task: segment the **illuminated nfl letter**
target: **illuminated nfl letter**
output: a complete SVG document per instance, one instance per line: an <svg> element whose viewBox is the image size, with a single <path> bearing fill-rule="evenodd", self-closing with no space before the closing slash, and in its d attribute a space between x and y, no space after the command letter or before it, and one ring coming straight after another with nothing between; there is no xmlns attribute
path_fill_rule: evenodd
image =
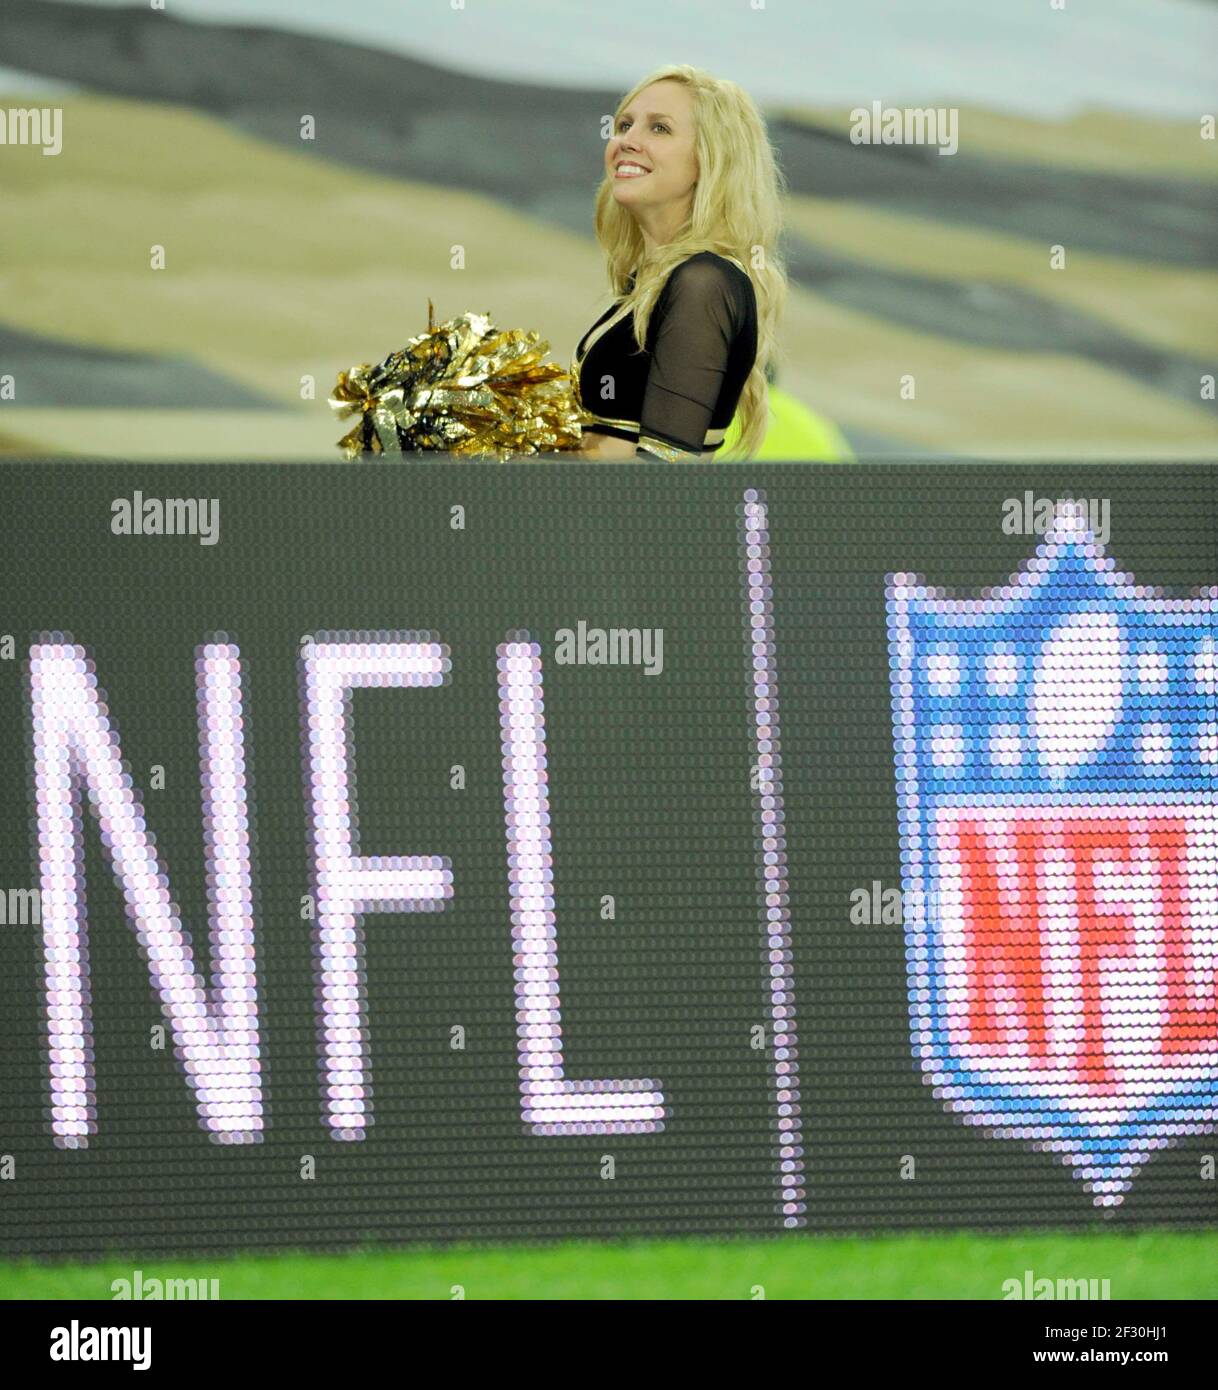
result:
<svg viewBox="0 0 1218 1390"><path fill-rule="evenodd" d="M263 1125L250 842L243 743L242 681L239 648L222 640L197 647L195 663L212 983L201 977L144 813L142 798L123 759L116 724L86 649L55 634L31 647L29 667L50 1077L52 1134L58 1147L83 1149L96 1129L87 910L83 847L85 795L99 824L103 844L172 1033L174 1051L194 1092L201 1126L219 1143L251 1142L260 1138Z"/></svg>
<svg viewBox="0 0 1218 1390"><path fill-rule="evenodd" d="M378 633L379 640L363 640L368 634L347 633L323 634L308 644L301 657L305 766L316 894L315 959L319 1035L325 1118L335 1140L359 1140L372 1122L363 953L363 916L370 912L436 911L445 907L454 894L450 861L441 856L362 856L358 854L358 813L351 741L351 690L370 687L436 688L446 683L451 665L447 648L424 633Z"/></svg>
<svg viewBox="0 0 1218 1390"><path fill-rule="evenodd" d="M965 1122L1059 1155L1102 1208L1120 1204L1151 1155L1187 1135L1211 1132L1218 1116L1218 589L1171 599L1117 571L1074 509L1061 507L1042 545L1007 585L978 599L955 599L907 574L889 577L889 629L913 1050L928 1085Z"/></svg>
<svg viewBox="0 0 1218 1390"><path fill-rule="evenodd" d="M768 504L763 491L748 489L738 510L738 535L748 666L753 752L754 817L758 892L768 993L769 1045L772 1101L778 1142L777 1186L781 1219L785 1229L806 1225L799 1057L785 821L781 725L773 603Z"/></svg>
<svg viewBox="0 0 1218 1390"><path fill-rule="evenodd" d="M559 1135L652 1133L664 1129L664 1097L654 1080L568 1080L563 1060L552 845L551 841L541 647L525 633L498 646L497 657L502 743L504 802L513 941L519 1068L523 1120L534 1135Z"/></svg>

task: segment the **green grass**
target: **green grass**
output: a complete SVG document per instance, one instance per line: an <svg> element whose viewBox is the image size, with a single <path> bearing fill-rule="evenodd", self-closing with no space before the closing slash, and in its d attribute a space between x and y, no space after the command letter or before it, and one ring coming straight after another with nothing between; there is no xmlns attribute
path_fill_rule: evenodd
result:
<svg viewBox="0 0 1218 1390"><path fill-rule="evenodd" d="M137 1266L147 1278L219 1278L221 1299L360 1299L365 1298L450 1299L454 1285L463 1286L467 1298L749 1299L761 1285L767 1298L1002 1298L1003 1282L1032 1270L1036 1278L1109 1279L1112 1299L1143 1298L1211 1299L1218 1295L1218 1233L1162 1233L1131 1235L1100 1233L1083 1235L927 1236L845 1239L782 1237L766 1242L674 1241L620 1244L566 1243L547 1246L468 1246L328 1255L289 1255L110 1262L94 1265L0 1264L0 1299L110 1299L112 1279L130 1277Z"/></svg>

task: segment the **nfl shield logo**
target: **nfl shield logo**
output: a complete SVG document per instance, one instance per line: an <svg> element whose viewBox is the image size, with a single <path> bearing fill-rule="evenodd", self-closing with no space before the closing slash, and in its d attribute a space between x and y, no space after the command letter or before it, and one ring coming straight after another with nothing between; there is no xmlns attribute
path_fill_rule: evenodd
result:
<svg viewBox="0 0 1218 1390"><path fill-rule="evenodd" d="M1006 586L970 599L956 599L906 574L888 578L889 634L913 1052L938 1097L967 1123L1059 1155L1102 1208L1118 1206L1151 1154L1187 1135L1209 1132L1218 1115L1218 589L1172 600L1118 572L1072 509L1063 507L1034 555Z"/></svg>

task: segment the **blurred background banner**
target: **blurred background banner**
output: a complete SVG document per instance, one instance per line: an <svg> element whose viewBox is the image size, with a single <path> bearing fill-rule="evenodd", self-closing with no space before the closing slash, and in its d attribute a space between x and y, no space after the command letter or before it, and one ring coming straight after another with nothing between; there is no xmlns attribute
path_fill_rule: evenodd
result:
<svg viewBox="0 0 1218 1390"><path fill-rule="evenodd" d="M767 457L979 456L1070 459L1214 457L1218 441L1212 374L1218 361L1218 79L1218 6L1198 0L915 0L668 0L622 0L611 6L555 0L175 0L167 12L144 5L4 0L0 43L0 452L155 459L332 458L340 429L325 402L339 369L382 358L426 326L429 297L439 317L487 310L501 327L537 328L563 366L606 300L604 262L591 230L605 119L630 84L663 61L687 61L743 83L764 110L790 186L787 251L792 284ZM958 135L951 144L853 142L872 107L939 111Z"/></svg>

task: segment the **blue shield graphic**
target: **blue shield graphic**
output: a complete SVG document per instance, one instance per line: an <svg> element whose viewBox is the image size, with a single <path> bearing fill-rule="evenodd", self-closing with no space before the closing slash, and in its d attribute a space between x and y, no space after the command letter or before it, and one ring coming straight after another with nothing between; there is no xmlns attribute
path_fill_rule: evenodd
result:
<svg viewBox="0 0 1218 1390"><path fill-rule="evenodd" d="M1059 508L1045 538L1010 583L972 598L955 598L908 574L888 576L888 617L912 1046L925 1081L963 1122L1058 1155L1102 1207L1118 1206L1152 1153L1218 1123L1218 589L1172 599L1118 572L1073 508Z"/></svg>

